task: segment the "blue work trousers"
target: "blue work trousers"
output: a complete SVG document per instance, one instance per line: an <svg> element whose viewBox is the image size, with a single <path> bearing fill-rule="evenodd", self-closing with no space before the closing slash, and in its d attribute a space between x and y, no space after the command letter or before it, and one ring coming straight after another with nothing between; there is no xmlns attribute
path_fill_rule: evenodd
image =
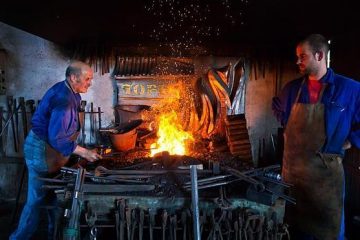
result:
<svg viewBox="0 0 360 240"><path fill-rule="evenodd" d="M27 200L21 214L17 229L10 235L10 240L25 240L30 239L37 229L38 227L40 216L40 207L45 205L49 206L46 208L48 216L48 239L53 239L54 228L57 215L57 203L55 193L43 189L44 182L37 177L47 177L48 173L48 168L46 162L46 156L45 149L46 143L38 137L31 131L30 131L24 143L24 155L28 171L28 187Z"/></svg>

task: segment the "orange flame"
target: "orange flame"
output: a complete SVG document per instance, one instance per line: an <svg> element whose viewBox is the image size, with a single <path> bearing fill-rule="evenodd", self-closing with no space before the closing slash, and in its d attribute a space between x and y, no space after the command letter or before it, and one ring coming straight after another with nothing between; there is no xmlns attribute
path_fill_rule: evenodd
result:
<svg viewBox="0 0 360 240"><path fill-rule="evenodd" d="M159 117L159 126L157 134L158 138L157 142L151 145L151 156L153 156L157 153L161 152L166 151L171 155L183 155L187 154L186 145L194 140L192 134L183 130L181 125L178 121L178 117L175 111L164 113Z"/></svg>

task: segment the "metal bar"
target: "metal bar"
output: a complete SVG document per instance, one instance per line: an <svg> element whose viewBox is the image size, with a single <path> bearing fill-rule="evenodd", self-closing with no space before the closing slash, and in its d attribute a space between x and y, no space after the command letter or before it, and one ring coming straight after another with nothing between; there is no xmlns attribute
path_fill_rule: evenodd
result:
<svg viewBox="0 0 360 240"><path fill-rule="evenodd" d="M265 189L265 190L287 201L296 205L296 199L292 197L279 193L268 188Z"/></svg>
<svg viewBox="0 0 360 240"><path fill-rule="evenodd" d="M86 101L82 100L80 104L79 119L81 131L81 145L84 146L85 146L86 135L85 134L85 128L86 120L85 115Z"/></svg>
<svg viewBox="0 0 360 240"><path fill-rule="evenodd" d="M126 184L106 184L108 185L100 184L84 184L83 187L83 192L86 193L113 193L126 192L151 191L155 189L155 185L147 184L132 184L134 185Z"/></svg>
<svg viewBox="0 0 360 240"><path fill-rule="evenodd" d="M24 97L20 97L19 100L19 104L21 111L21 115L23 127L23 135L24 139L25 139L28 133L28 129L27 116L26 112L25 103Z"/></svg>
<svg viewBox="0 0 360 240"><path fill-rule="evenodd" d="M63 238L65 240L75 240L79 238L79 222L81 207L81 200L80 200L82 193L82 186L84 181L85 175L85 169L81 168L80 167L77 171L77 175L73 194L73 199L71 208L70 217L67 228L64 229ZM65 214L68 212L67 210Z"/></svg>
<svg viewBox="0 0 360 240"><path fill-rule="evenodd" d="M201 239L200 232L199 213L199 208L198 203L199 199L198 195L197 176L197 166L195 165L191 165L190 168L191 179L192 187L192 200L193 220L193 228L194 240L199 240Z"/></svg>
<svg viewBox="0 0 360 240"><path fill-rule="evenodd" d="M5 155L4 150L3 141L3 137L1 133L0 135L0 157L3 157ZM4 110L2 106L0 106L0 126L1 132L2 134L3 116L3 112Z"/></svg>
<svg viewBox="0 0 360 240"><path fill-rule="evenodd" d="M239 178L243 180L252 184L254 184L255 187L260 190L263 191L265 188L264 184L245 174L239 171L229 167L224 167L223 169L227 172L233 175L234 176Z"/></svg>
<svg viewBox="0 0 360 240"><path fill-rule="evenodd" d="M218 180L222 180L228 177L234 176L230 174L228 175L222 175L206 178L200 179L198 180L198 184L201 184L214 181ZM189 182L185 182L184 185L190 185L191 183L191 181L187 181Z"/></svg>
<svg viewBox="0 0 360 240"><path fill-rule="evenodd" d="M99 131L102 127L102 125L101 120L102 122L101 115L101 109L102 108L98 107L98 129ZM100 133L101 132L97 131L97 136L98 134L97 140L97 144L100 145L101 135L100 137Z"/></svg>
<svg viewBox="0 0 360 240"><path fill-rule="evenodd" d="M93 143L92 139L96 137L94 137L95 129L93 116L94 112L93 107L93 102L91 102L90 105L90 119L89 117L90 121L90 140L89 140L90 142L88 143L92 144Z"/></svg>
<svg viewBox="0 0 360 240"><path fill-rule="evenodd" d="M12 132L14 145L15 152L18 152L17 143L16 133L15 126L15 122L13 117L15 113L13 110L14 101L13 96L7 96L7 100L8 114L8 120L11 121Z"/></svg>
<svg viewBox="0 0 360 240"><path fill-rule="evenodd" d="M25 165L23 164L22 163L22 168L20 176L20 180L19 185L17 191L15 205L14 211L13 211L11 223L13 224L15 221L19 208L19 202L21 194L23 188L23 184L24 182L27 169Z"/></svg>
<svg viewBox="0 0 360 240"><path fill-rule="evenodd" d="M15 97L13 100L13 112L15 115L15 130L16 138L15 145L16 143L15 150L17 153L19 150L19 118L18 111L20 107L20 104L18 108L16 107L17 105L17 101Z"/></svg>
<svg viewBox="0 0 360 240"><path fill-rule="evenodd" d="M117 174L124 175L139 175L144 174L148 175L163 174L170 173L185 174L189 174L189 171L187 170L170 169L158 170L150 170L152 169L146 170L110 170L103 167L98 166L95 170L96 172L98 169L99 173L106 175L119 175ZM200 174L205 173L213 173L209 170L199 170L199 172Z"/></svg>
<svg viewBox="0 0 360 240"><path fill-rule="evenodd" d="M8 119L7 120L7 121L2 129L0 133L0 136L2 136L7 128L7 127L9 124L13 119L14 114L12 113ZM18 106L17 111L19 108ZM10 114L9 112L8 114Z"/></svg>

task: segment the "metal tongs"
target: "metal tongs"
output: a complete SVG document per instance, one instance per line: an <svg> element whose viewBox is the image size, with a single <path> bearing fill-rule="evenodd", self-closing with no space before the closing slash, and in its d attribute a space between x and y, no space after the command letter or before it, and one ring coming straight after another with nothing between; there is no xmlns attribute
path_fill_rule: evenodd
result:
<svg viewBox="0 0 360 240"><path fill-rule="evenodd" d="M108 129L99 129L99 132L107 133L118 134L119 132L119 130L115 128L112 128Z"/></svg>

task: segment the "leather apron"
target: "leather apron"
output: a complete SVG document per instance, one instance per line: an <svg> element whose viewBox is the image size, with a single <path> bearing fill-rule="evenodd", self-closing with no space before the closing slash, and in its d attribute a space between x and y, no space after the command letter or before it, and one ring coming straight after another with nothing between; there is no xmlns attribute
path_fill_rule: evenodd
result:
<svg viewBox="0 0 360 240"><path fill-rule="evenodd" d="M292 195L296 198L297 202L295 206L290 206L287 214L289 217L289 223L295 227L300 231L311 235L321 240L326 240L337 239L340 229L343 204L343 170L341 159L338 155L332 154L320 153L326 138L325 132L324 109L321 99L325 86L322 89L317 103L313 104L308 104L298 103L299 98L302 87L301 85L291 112L284 134L284 150L282 174L284 181L294 185Z"/></svg>
<svg viewBox="0 0 360 240"><path fill-rule="evenodd" d="M47 143L45 148L46 152L46 162L48 167L48 171L49 173L53 173L59 171L68 161L70 156L64 156L59 152L52 147ZM71 141L76 141L77 138L79 134L78 130L77 132L74 133L70 138Z"/></svg>

